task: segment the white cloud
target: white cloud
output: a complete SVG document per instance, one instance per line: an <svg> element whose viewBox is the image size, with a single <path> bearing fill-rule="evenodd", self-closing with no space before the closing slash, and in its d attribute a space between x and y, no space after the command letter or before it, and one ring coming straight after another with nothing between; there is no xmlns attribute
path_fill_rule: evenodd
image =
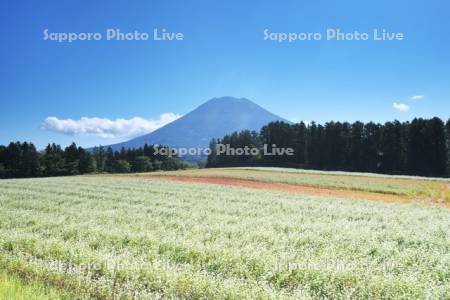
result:
<svg viewBox="0 0 450 300"><path fill-rule="evenodd" d="M128 137L138 136L139 135L149 133L177 119L182 116L172 113L163 113L158 119L152 120L144 119L140 117L134 117L130 119L125 119L121 118L112 120L106 118L90 117L83 117L79 120L67 119L58 119L57 117L51 116L47 117L43 124L44 129L68 135L90 135L105 138Z"/></svg>
<svg viewBox="0 0 450 300"><path fill-rule="evenodd" d="M410 100L420 100L424 98L424 95L414 95L410 97Z"/></svg>
<svg viewBox="0 0 450 300"><path fill-rule="evenodd" d="M294 117L289 119L287 119L291 122L296 124L299 123L303 122L306 126L310 125L311 123L311 121L306 120L302 120L295 117Z"/></svg>
<svg viewBox="0 0 450 300"><path fill-rule="evenodd" d="M394 102L393 104L393 108L401 112L405 112L409 110L411 108L408 105L401 103Z"/></svg>

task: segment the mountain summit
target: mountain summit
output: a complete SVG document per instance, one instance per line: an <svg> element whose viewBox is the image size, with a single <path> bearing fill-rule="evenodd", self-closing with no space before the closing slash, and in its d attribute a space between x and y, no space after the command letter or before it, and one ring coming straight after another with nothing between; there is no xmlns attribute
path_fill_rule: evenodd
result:
<svg viewBox="0 0 450 300"><path fill-rule="evenodd" d="M114 151L123 148L136 148L141 147L145 144L156 144L168 146L176 148L181 147L207 147L212 138L220 138L227 134L237 131L248 130L253 130L258 131L265 125L273 121L288 121L270 112L251 101L244 98L223 97L219 98L214 98L201 105L194 110L180 118L148 134L134 138L126 142L111 145Z"/></svg>

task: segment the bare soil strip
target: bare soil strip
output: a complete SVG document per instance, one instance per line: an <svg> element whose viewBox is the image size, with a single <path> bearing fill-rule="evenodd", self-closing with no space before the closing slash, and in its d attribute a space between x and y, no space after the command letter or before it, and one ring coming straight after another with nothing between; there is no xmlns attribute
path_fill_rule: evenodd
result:
<svg viewBox="0 0 450 300"><path fill-rule="evenodd" d="M239 179L218 177L201 177L179 176L172 176L168 175L160 176L154 175L156 176L123 176L126 178L136 178L158 180L170 180L182 182L204 183L231 186L236 186L256 189L267 190L291 193L296 193L317 196L358 200L366 200L401 203L415 203L440 206L446 206L445 204L441 204L427 200L423 200L413 199L403 196L388 194L340 189L317 187L294 184L265 182Z"/></svg>

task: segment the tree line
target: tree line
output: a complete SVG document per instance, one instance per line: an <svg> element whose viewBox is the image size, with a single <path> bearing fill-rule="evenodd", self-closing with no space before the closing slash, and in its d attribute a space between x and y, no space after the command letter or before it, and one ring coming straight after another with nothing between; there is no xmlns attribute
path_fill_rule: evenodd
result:
<svg viewBox="0 0 450 300"><path fill-rule="evenodd" d="M328 122L323 125L313 122L309 124L302 123L292 124L281 122L273 122L263 127L260 132L245 131L232 133L221 138L212 140L210 144L212 151L207 160L207 167L264 165L265 166L283 166L325 170L334 170L427 176L450 176L450 119L446 124L440 119L436 117L429 119L416 118L410 122L403 122L395 121L382 124L371 122L365 123L357 121L351 124L346 122ZM261 148L266 144L270 151L273 146L294 149L294 155L266 156L261 154L255 155L225 155L217 152L215 146L219 144L230 145L230 148L249 147Z"/></svg>
<svg viewBox="0 0 450 300"><path fill-rule="evenodd" d="M74 175L101 172L115 173L142 172L161 170L174 170L187 168L187 164L174 157L163 156L156 153L154 146L148 145L138 149L125 149L123 148L119 151L114 151L110 148L96 147L92 151L88 151L78 146L74 143L64 148L54 143L50 144L42 151L38 151L32 143L26 142L12 142L6 146L0 145L0 178L19 178L49 176L55 176Z"/></svg>

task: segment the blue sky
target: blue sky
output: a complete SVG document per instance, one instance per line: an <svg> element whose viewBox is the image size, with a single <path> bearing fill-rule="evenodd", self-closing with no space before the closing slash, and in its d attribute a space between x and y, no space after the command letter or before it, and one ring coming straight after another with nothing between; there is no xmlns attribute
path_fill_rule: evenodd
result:
<svg viewBox="0 0 450 300"><path fill-rule="evenodd" d="M450 4L446 1L252 1L167 1L3 1L0 5L0 102L0 145L13 140L31 141L41 148L49 142L67 144L74 141L83 146L112 143L124 140L143 129L152 130L166 121L188 112L212 97L225 96L246 97L286 119L326 122L330 120L351 121L360 120L364 121L409 120L415 117L433 117L449 118L450 104ZM117 28L123 32L136 31L152 33L154 28L184 33L184 41L79 41L61 43L43 40L44 29L54 32L104 32L109 28ZM405 33L403 41L304 41L288 42L265 41L263 32L266 28L271 32L323 32L328 28L339 28L346 33L355 31L372 33L374 29ZM120 128L108 136L92 133L97 123ZM90 133L65 134L57 131L72 133L77 126L90 126ZM47 117L54 117L52 126L44 126ZM74 119L75 124L60 122L67 119ZM409 99L422 94L422 99ZM77 121L86 116L84 123Z"/></svg>

